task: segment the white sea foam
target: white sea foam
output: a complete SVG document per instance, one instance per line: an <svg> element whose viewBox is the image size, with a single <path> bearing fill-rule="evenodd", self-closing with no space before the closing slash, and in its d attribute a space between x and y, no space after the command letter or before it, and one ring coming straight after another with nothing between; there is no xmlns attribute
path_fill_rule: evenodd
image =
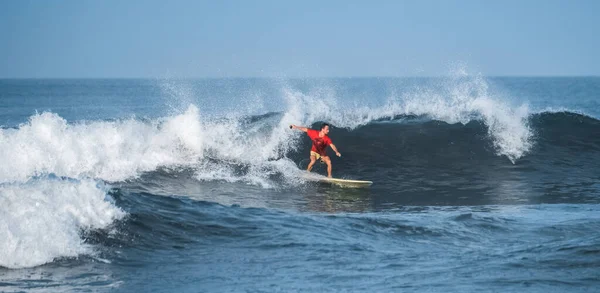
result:
<svg viewBox="0 0 600 293"><path fill-rule="evenodd" d="M39 180L33 179L26 183L0 185L0 243L0 266L10 268L31 267L47 263L59 257L73 257L83 254L93 253L93 248L82 240L80 234L81 230L105 228L115 220L124 216L124 212L106 199L106 189L93 180L71 180L49 179Z"/></svg>
<svg viewBox="0 0 600 293"><path fill-rule="evenodd" d="M75 178L93 177L111 181L122 180L136 176L141 172L153 170L160 166L181 165L188 164L198 157L202 156L202 137L198 109L192 106L184 113L161 121L143 122L132 119L118 122L98 122L71 124L56 114L46 112L32 116L28 122L15 129L0 130L0 164L0 182L23 182L34 176L42 174L53 174Z"/></svg>
<svg viewBox="0 0 600 293"><path fill-rule="evenodd" d="M231 182L242 182L267 188L278 188L270 178L277 175L283 175L286 183L292 185L300 184L303 180L298 176L301 172L293 161L283 158L284 159L270 161L258 162L248 166L242 173L237 169L237 165L229 165L222 162L218 163L202 162L197 169L196 175L196 179L205 181L220 180Z"/></svg>
<svg viewBox="0 0 600 293"><path fill-rule="evenodd" d="M269 188L274 187L269 177L279 174L286 177L288 183L295 183L296 174L298 170L294 162L281 156L297 147L300 136L287 127L295 121L294 117L295 111L288 111L276 121L264 121L249 125L243 124L239 117L229 119L204 122L203 127L204 144L203 149L206 158L218 159L218 164L204 160L196 166L197 172L196 178L200 180L224 180L230 182L244 182ZM245 171L239 172L240 165L244 167Z"/></svg>

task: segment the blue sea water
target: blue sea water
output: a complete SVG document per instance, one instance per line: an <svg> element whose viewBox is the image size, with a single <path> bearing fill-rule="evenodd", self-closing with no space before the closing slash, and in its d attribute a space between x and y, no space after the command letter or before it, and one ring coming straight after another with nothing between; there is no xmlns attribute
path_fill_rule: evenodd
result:
<svg viewBox="0 0 600 293"><path fill-rule="evenodd" d="M0 292L68 292L72 291L133 292L597 292L600 280L600 77L489 77L458 74L449 77L427 78L202 79L196 80L150 79L2 79L0 87ZM290 123L316 128L324 121L332 125L330 135L343 157L332 157L334 177L373 180L371 188L354 189L305 180L310 141L302 132L288 129ZM325 174L324 165L318 163L313 172Z"/></svg>

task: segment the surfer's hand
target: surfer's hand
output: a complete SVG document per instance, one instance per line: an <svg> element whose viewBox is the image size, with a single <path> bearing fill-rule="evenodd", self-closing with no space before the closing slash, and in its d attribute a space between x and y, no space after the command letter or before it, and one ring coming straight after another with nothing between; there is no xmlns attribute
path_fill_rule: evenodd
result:
<svg viewBox="0 0 600 293"><path fill-rule="evenodd" d="M339 157L341 157L341 153L337 152L336 151L336 155Z"/></svg>

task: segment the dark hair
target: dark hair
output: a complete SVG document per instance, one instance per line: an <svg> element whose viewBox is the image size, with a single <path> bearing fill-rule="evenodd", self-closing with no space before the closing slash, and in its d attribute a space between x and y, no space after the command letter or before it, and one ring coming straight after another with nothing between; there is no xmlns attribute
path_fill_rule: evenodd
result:
<svg viewBox="0 0 600 293"><path fill-rule="evenodd" d="M331 128L329 124L328 123L324 123L322 124L320 129L322 130L323 129L327 126Z"/></svg>

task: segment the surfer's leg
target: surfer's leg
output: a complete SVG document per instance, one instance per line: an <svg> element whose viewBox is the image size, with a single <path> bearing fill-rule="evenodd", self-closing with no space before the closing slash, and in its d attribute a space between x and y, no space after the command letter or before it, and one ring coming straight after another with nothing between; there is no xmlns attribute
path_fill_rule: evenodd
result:
<svg viewBox="0 0 600 293"><path fill-rule="evenodd" d="M310 158L310 162L307 168L307 172L308 171L310 172L312 168L316 161L316 157L311 155Z"/></svg>
<svg viewBox="0 0 600 293"><path fill-rule="evenodd" d="M330 156L322 156L322 160L326 163L327 167L328 177L331 178L332 176L332 168L331 161L329 157Z"/></svg>

